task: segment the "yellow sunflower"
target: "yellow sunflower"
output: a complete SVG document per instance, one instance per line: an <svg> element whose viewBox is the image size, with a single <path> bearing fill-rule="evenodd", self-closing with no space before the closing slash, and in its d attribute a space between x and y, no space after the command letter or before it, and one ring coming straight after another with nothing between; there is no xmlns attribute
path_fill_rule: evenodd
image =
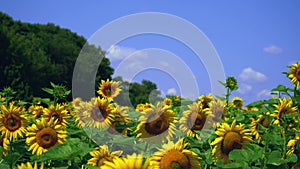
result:
<svg viewBox="0 0 300 169"><path fill-rule="evenodd" d="M43 118L41 120L37 120L36 123L31 126L28 127L28 131L26 135L27 136L26 140L26 144L30 146L28 150L28 151L32 151L32 154L37 154L38 156L47 151L54 146L59 144L63 144L66 140L67 135L67 131L63 129L62 125L57 124L58 120L54 120L52 117L49 121L47 119Z"/></svg>
<svg viewBox="0 0 300 169"><path fill-rule="evenodd" d="M101 80L101 82L98 92L97 90L98 94L99 94L105 98L106 98L110 101L119 94L121 90L120 86L120 82L112 81L111 82L108 78L107 81L103 80Z"/></svg>
<svg viewBox="0 0 300 169"><path fill-rule="evenodd" d="M172 107L172 100L169 98L165 98L164 102L165 100L165 105L171 107Z"/></svg>
<svg viewBox="0 0 300 169"><path fill-rule="evenodd" d="M248 143L252 141L251 136L250 130L246 129L244 129L244 124L236 125L236 121L234 120L230 126L226 123L222 123L220 128L215 132L218 136L211 144L211 145L215 147L213 148L212 153L215 157L215 159L224 159L225 162L229 162L228 157L229 153L233 150L235 149L239 149L243 148L243 144Z"/></svg>
<svg viewBox="0 0 300 169"><path fill-rule="evenodd" d="M64 106L60 105L61 104L56 104L55 107L52 103L48 108L44 108L43 111L43 118L47 119L48 121L53 118L55 119L53 120L57 120L57 124L60 124L65 127L68 125L68 121L66 121L72 117L68 114L67 110L65 110Z"/></svg>
<svg viewBox="0 0 300 169"><path fill-rule="evenodd" d="M105 98L100 99L100 97L96 97L98 98L92 98L90 102L90 106L87 108L89 109L84 112L83 113L83 121L84 121L86 126L90 127L94 127L100 129L101 131L105 130L109 127L115 116L115 112L116 110L112 103L107 99Z"/></svg>
<svg viewBox="0 0 300 169"><path fill-rule="evenodd" d="M175 128L175 124L174 124L176 121L175 117L175 113L171 110L166 108L164 104L165 103L157 103L157 106L152 105L151 108L147 109L143 112L140 113L144 114L139 118L140 123L138 125L136 131L135 129L135 133L137 133L137 137L141 138L150 142L160 142L166 138L169 139L173 136ZM156 139L151 138L149 137L154 137L157 136Z"/></svg>
<svg viewBox="0 0 300 169"><path fill-rule="evenodd" d="M300 62L298 62L289 67L290 72L288 72L288 78L290 78L292 83L294 83L296 87L299 87L300 85Z"/></svg>
<svg viewBox="0 0 300 169"><path fill-rule="evenodd" d="M183 116L180 120L179 122L180 124L180 130L186 133L187 133L188 136L191 136L197 139L200 139L200 137L198 133L194 131L201 131L205 125L209 124L210 123L211 125L213 114L212 116L211 110L210 112L208 108L203 109L201 102L194 102L193 104L189 105L188 106L189 109L183 112Z"/></svg>
<svg viewBox="0 0 300 169"><path fill-rule="evenodd" d="M34 166L31 166L33 165L29 162L25 163L27 164L21 163L22 164L18 165L18 169L38 169L38 167L37 162L34 163ZM40 169L44 169L44 163L41 163L40 167L39 168Z"/></svg>
<svg viewBox="0 0 300 169"><path fill-rule="evenodd" d="M256 118L258 119L251 118L251 129L250 129L252 134L254 135L256 140L258 140L258 142L260 142L262 138L258 130L260 129L260 125L261 125L266 128L268 128L270 124L269 113L266 113L265 117L264 115L260 115Z"/></svg>
<svg viewBox="0 0 300 169"><path fill-rule="evenodd" d="M119 123L127 123L131 120L128 117L128 107L126 106L121 106L116 104L115 107L116 107L116 111L114 120L112 121L110 126L108 130L109 133L112 134L116 134L116 132L121 133L124 135L126 135L128 130L130 130L129 128L125 128L121 131L117 131L116 128L116 124Z"/></svg>
<svg viewBox="0 0 300 169"><path fill-rule="evenodd" d="M225 104L226 106L225 102L222 101L218 99L214 99L214 100L210 102L210 111L212 112L213 116L213 121L217 123L218 122L222 119L220 118L224 118L226 112L225 111Z"/></svg>
<svg viewBox="0 0 300 169"><path fill-rule="evenodd" d="M1 135L0 138L0 145L3 149L2 154L5 155L8 149L8 145L10 144L9 140L5 137ZM0 156L1 158L1 153Z"/></svg>
<svg viewBox="0 0 300 169"><path fill-rule="evenodd" d="M19 137L21 137L21 138L25 135L26 131L26 128L25 128L27 121L27 119L25 115L25 108L21 106L15 106L13 101L9 105L9 107L4 106L6 105L1 105L0 110L2 112L0 115L0 128L2 132L2 136L4 136L10 140L15 140Z"/></svg>
<svg viewBox="0 0 300 169"><path fill-rule="evenodd" d="M153 104L147 103L143 104L141 103L136 106L136 111L138 112L142 112L152 107L150 106Z"/></svg>
<svg viewBox="0 0 300 169"><path fill-rule="evenodd" d="M213 99L213 98L212 94L208 94L210 95L203 95L198 98L199 102L201 102L202 106L203 104L203 109L208 108L209 108L209 104Z"/></svg>
<svg viewBox="0 0 300 169"><path fill-rule="evenodd" d="M110 152L107 145L104 145L102 146L97 147L89 154L93 157L92 158L88 160L87 164L94 166L100 166L104 165L105 160L106 161L113 161L113 158L121 156L122 152L123 151L118 151Z"/></svg>
<svg viewBox="0 0 300 169"><path fill-rule="evenodd" d="M78 127L83 127L85 123L85 121L83 119L83 114L84 112L89 110L90 108L91 110L91 104L92 103L83 101L79 98L77 98L72 101L73 108L74 106L74 111L71 111L72 115L75 120L75 125Z"/></svg>
<svg viewBox="0 0 300 169"><path fill-rule="evenodd" d="M135 154L129 155L126 156L128 157L116 157L112 160L114 161L107 161L103 162L106 163L100 168L103 169L147 169L149 168L149 164L146 159L145 163L141 154L140 155L133 153Z"/></svg>
<svg viewBox="0 0 300 169"><path fill-rule="evenodd" d="M271 115L272 116L277 118L278 119L274 121L274 124L281 124L281 119L284 114L288 114L295 115L298 111L296 106L294 107L293 108L293 103L291 98L282 98L284 99L279 99L279 103L278 104L274 104L274 107L277 109L273 111L276 113Z"/></svg>
<svg viewBox="0 0 300 169"><path fill-rule="evenodd" d="M242 109L244 103L242 98L238 97L234 97L231 102L233 106L239 109Z"/></svg>
<svg viewBox="0 0 300 169"><path fill-rule="evenodd" d="M185 144L183 143L183 139L181 139L175 144L175 146L173 142L169 142L168 144L164 144L162 149L158 149L159 151L155 153L154 154L150 159L150 164L152 168L157 169L169 169L173 168L200 169L201 167L200 161L199 163L200 158L198 155L191 151L185 149L187 143Z"/></svg>
<svg viewBox="0 0 300 169"><path fill-rule="evenodd" d="M295 139L293 139L289 140L288 145L287 143L287 147L289 147L289 150L287 151L287 155L289 155L293 153L298 154L300 154L300 150L296 150L297 143L298 145L300 142L300 136L297 134L296 133Z"/></svg>
<svg viewBox="0 0 300 169"><path fill-rule="evenodd" d="M30 106L28 110L32 113L34 118L36 119L41 117L42 116L44 107L42 106L37 105L33 105L31 106Z"/></svg>
<svg viewBox="0 0 300 169"><path fill-rule="evenodd" d="M179 101L180 99L181 98L177 95L175 95L174 98L175 101Z"/></svg>

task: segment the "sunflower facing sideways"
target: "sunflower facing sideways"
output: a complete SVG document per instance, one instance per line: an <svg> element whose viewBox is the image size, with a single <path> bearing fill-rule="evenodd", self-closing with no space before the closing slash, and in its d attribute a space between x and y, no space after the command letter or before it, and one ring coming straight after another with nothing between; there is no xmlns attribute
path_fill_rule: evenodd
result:
<svg viewBox="0 0 300 169"><path fill-rule="evenodd" d="M212 118L213 116L211 112L208 108L203 109L202 106L201 102L194 102L193 104L189 105L188 106L189 109L183 112L183 116L180 120L179 122L180 124L180 130L188 134L186 135L191 136L197 139L201 139L200 138L199 134L194 131L201 131L205 125L211 122L212 122Z"/></svg>
<svg viewBox="0 0 300 169"><path fill-rule="evenodd" d="M289 114L294 115L298 112L297 110L297 106L293 107L293 102L291 98L282 98L284 99L279 99L279 103L274 105L274 106L276 109L274 110L275 114L270 115L277 118L274 122L274 124L281 124L281 119L284 114Z"/></svg>
<svg viewBox="0 0 300 169"><path fill-rule="evenodd" d="M165 138L169 139L173 136L175 128L175 124L174 124L176 121L174 112L164 105L164 103L157 103L157 106L151 105L151 108L147 109L143 112L140 113L144 114L139 118L140 123L138 125L136 131L135 129L135 133L137 133L137 137L144 139L142 140L146 140L149 142L162 142ZM150 138L150 137L158 136L155 138Z"/></svg>
<svg viewBox="0 0 300 169"><path fill-rule="evenodd" d="M99 94L105 98L106 98L110 101L119 94L121 90L120 86L120 82L112 81L111 82L108 78L107 81L103 80L101 80L101 82L98 92L97 90L98 94Z"/></svg>
<svg viewBox="0 0 300 169"><path fill-rule="evenodd" d="M133 153L132 155L127 155L127 157L116 157L111 161L107 161L103 162L106 163L100 168L103 169L148 169L149 167L149 162L147 159L144 163L143 157L141 154L137 154Z"/></svg>
<svg viewBox="0 0 300 169"><path fill-rule="evenodd" d="M203 95L198 98L199 102L201 102L203 109L208 108L209 108L210 103L213 99L213 98L212 94L208 94L210 95Z"/></svg>
<svg viewBox="0 0 300 169"><path fill-rule="evenodd" d="M43 118L47 119L48 121L52 118L54 118L54 120L57 120L57 124L60 124L65 127L68 125L68 121L66 121L72 117L69 115L67 110L65 110L64 106L60 105L61 104L56 104L55 107L52 103L48 108L44 108L43 111Z"/></svg>
<svg viewBox="0 0 300 169"><path fill-rule="evenodd" d="M111 163L115 157L119 157L122 153L122 151L118 151L110 152L107 145L103 145L103 146L96 147L90 154L92 157L92 158L88 160L87 164L94 166L98 166L99 167L103 166L105 161L110 161Z"/></svg>
<svg viewBox="0 0 300 169"><path fill-rule="evenodd" d="M21 139L24 135L25 137L26 130L25 125L26 127L27 119L25 115L25 108L21 106L15 106L13 101L9 105L9 107L6 107L6 105L1 105L0 110L0 112L3 112L0 115L0 129L2 132L2 136L4 136L10 140L16 140L19 136Z"/></svg>
<svg viewBox="0 0 300 169"><path fill-rule="evenodd" d="M234 97L231 102L233 106L239 109L242 109L244 103L242 98L238 97Z"/></svg>
<svg viewBox="0 0 300 169"><path fill-rule="evenodd" d="M0 136L0 145L2 148L2 155L5 155L8 149L8 145L10 144L9 140L5 137L1 135ZM1 153L0 156L1 158Z"/></svg>
<svg viewBox="0 0 300 169"><path fill-rule="evenodd" d="M107 129L111 124L115 115L116 111L115 107L113 105L108 99L104 98L100 99L100 97L96 97L98 98L92 98L86 111L83 112L82 119L85 123L84 125L89 126L87 127L92 127L100 129L102 131Z"/></svg>
<svg viewBox="0 0 300 169"><path fill-rule="evenodd" d="M270 116L269 118L270 113L268 112L267 111L266 115L260 115L256 118L258 119L252 118L251 119L251 132L255 137L255 138L259 143L262 139L262 138L258 130L260 130L261 126L266 127L264 128L268 128L270 124Z"/></svg>
<svg viewBox="0 0 300 169"><path fill-rule="evenodd" d="M164 149L158 149L159 151L155 153L154 154L150 159L150 162L151 168L156 169L169 169L173 168L196 169L200 169L201 165L199 161L200 157L198 155L191 151L185 149L185 148L187 144L183 144L183 139L181 139L175 144L175 146L173 142L167 142L169 143L163 145L162 148Z"/></svg>
<svg viewBox="0 0 300 169"><path fill-rule="evenodd" d="M290 78L292 83L294 83L296 87L299 87L300 85L300 62L298 62L296 63L291 66L289 66L289 69L291 71L287 73L288 77L289 78Z"/></svg>
<svg viewBox="0 0 300 169"><path fill-rule="evenodd" d="M244 124L236 125L236 121L234 120L230 126L226 123L222 123L219 129L215 132L218 137L210 144L214 147L212 153L215 157L215 159L223 159L227 164L229 161L228 156L231 151L235 149L239 149L243 148L243 144L249 143L252 141L251 136L250 130L246 129L244 129Z"/></svg>
<svg viewBox="0 0 300 169"><path fill-rule="evenodd" d="M47 119L43 118L41 120L37 120L36 123L31 126L28 127L28 131L26 135L27 136L26 140L26 144L30 146L28 150L28 151L32 151L32 154L37 154L37 157L38 156L47 151L51 148L59 144L63 144L66 140L67 135L67 131L65 130L64 129L62 125L57 124L57 120L53 121L55 120L52 118L48 121Z"/></svg>

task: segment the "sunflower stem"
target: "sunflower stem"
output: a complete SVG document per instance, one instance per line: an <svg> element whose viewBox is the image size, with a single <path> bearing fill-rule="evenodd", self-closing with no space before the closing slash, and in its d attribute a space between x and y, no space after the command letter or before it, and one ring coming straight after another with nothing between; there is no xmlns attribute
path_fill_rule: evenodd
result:
<svg viewBox="0 0 300 169"><path fill-rule="evenodd" d="M146 143L144 152L148 152L147 151L149 145L147 141Z"/></svg>

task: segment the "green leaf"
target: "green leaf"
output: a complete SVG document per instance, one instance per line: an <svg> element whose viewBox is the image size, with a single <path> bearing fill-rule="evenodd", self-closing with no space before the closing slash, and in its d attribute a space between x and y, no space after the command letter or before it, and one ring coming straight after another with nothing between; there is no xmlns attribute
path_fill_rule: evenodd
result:
<svg viewBox="0 0 300 169"><path fill-rule="evenodd" d="M251 160L251 157L250 157L248 152L246 150L242 149L234 149L236 150L232 150L229 154L229 159L233 161L241 161L239 162L243 161L247 162Z"/></svg>
<svg viewBox="0 0 300 169"><path fill-rule="evenodd" d="M7 155L3 157L2 157L7 164L13 164L11 165L15 166L17 161L22 157L19 153L15 152L11 153L7 153Z"/></svg>
<svg viewBox="0 0 300 169"><path fill-rule="evenodd" d="M245 162L236 162L232 163L226 164L222 166L219 167L227 169L229 168L236 169L244 169L249 168L248 164Z"/></svg>
<svg viewBox="0 0 300 169"><path fill-rule="evenodd" d="M276 150L274 151L272 151L268 157L267 164L271 164L277 166L281 165L283 163L281 162L285 162L281 159L281 155L282 156L280 151Z"/></svg>
<svg viewBox="0 0 300 169"><path fill-rule="evenodd" d="M272 89L271 91L276 91L283 92L287 92L287 88L286 87L282 85L278 85L277 87Z"/></svg>
<svg viewBox="0 0 300 169"><path fill-rule="evenodd" d="M241 121L245 120L245 116L244 115L240 115L235 118L237 122L241 122Z"/></svg>
<svg viewBox="0 0 300 169"><path fill-rule="evenodd" d="M99 167L86 164L83 166L89 169L99 169Z"/></svg>
<svg viewBox="0 0 300 169"><path fill-rule="evenodd" d="M54 91L53 93L53 89L46 88L42 88L42 90L52 95L53 95Z"/></svg>
<svg viewBox="0 0 300 169"><path fill-rule="evenodd" d="M297 155L295 154L291 154L288 156L287 157L284 161L287 163L291 163L289 162L293 163L297 162Z"/></svg>

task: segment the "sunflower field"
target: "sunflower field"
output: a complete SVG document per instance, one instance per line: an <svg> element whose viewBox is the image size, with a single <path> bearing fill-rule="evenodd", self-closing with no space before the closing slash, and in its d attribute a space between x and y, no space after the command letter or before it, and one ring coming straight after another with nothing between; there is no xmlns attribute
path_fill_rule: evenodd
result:
<svg viewBox="0 0 300 169"><path fill-rule="evenodd" d="M96 96L87 100L76 98L71 101L67 101L67 97L72 93L66 87L52 83L50 88L42 89L53 97L49 98L35 98L31 103L14 99L15 91L9 87L4 88L0 93L0 126L1 130L0 163L0 168L36 169L40 168L75 169L94 169L98 168L109 169L128 169L151 168L171 169L228 168L247 168L251 169L266 168L300 168L300 117L299 113L300 103L300 61L288 67L288 71L284 73L294 86L294 89L279 85L271 91L278 94L269 100L260 100L245 106L242 98L232 96L232 92L239 88L235 77L228 77L225 82L219 82L225 87L227 92L222 97L212 96L212 94L203 95L194 101L176 96L169 96L156 103L141 103L134 107L121 106L113 99L123 90L119 82L110 80L102 80L98 87Z"/></svg>

